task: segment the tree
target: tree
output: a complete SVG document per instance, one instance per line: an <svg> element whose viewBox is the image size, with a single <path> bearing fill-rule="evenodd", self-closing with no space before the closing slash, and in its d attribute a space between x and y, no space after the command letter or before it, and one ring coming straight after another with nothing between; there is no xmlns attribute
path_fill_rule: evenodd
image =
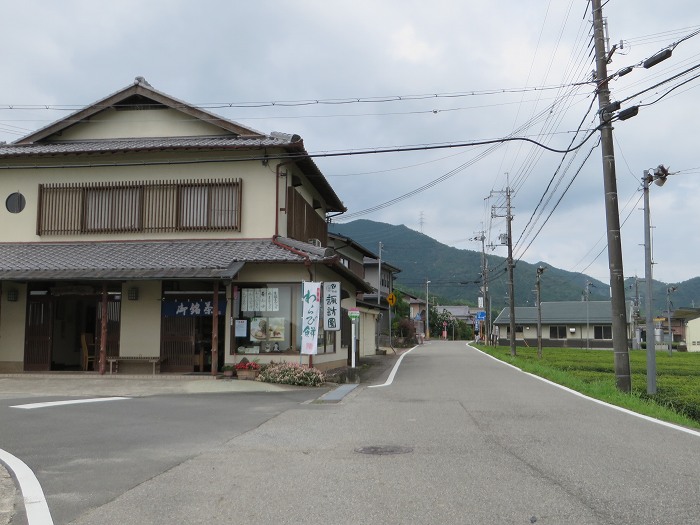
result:
<svg viewBox="0 0 700 525"><path fill-rule="evenodd" d="M447 330L448 334L452 333L453 326L456 327L457 321L450 312L445 309L442 310L442 312L438 312L436 308L431 305L430 308L430 313L429 317L431 337L441 336L443 330Z"/></svg>

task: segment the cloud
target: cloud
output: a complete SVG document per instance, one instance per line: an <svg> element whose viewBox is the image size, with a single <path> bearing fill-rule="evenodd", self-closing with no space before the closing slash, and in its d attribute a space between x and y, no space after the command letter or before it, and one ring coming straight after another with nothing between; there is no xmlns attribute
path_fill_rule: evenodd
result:
<svg viewBox="0 0 700 525"><path fill-rule="evenodd" d="M65 111L41 109L42 104L86 105L131 83L140 74L158 89L195 104L261 101L310 101L387 97L382 101L245 108L219 107L212 111L265 132L274 130L301 134L309 152L456 142L518 135L557 149L568 148L581 121L585 130L596 125L597 102L587 115L593 94L589 12L584 2L481 2L396 0L236 2L171 0L103 2L67 0L55 4L33 0L4 5L2 34L4 83L0 84L0 105L37 104L36 110L0 109L0 140L10 140L65 115ZM608 281L607 252L596 259L606 234L601 149L582 160L598 138L596 134L576 156L555 153L526 142L443 150L316 160L351 212L387 202L433 181L444 181L365 218L404 225L461 248L480 248L463 240L484 229L494 241L505 229L504 218L491 217L492 206L502 204L502 192L509 183L513 187L514 238L519 239L533 215L535 238L525 235L517 250L527 262L539 260ZM676 46L672 58L650 70L639 68L610 82L611 96L625 107L642 102L638 117L614 125L618 193L626 274L643 271L643 231L639 188L642 170L662 163L682 172L661 188L651 189L656 279L675 282L698 275L694 262L700 258L694 239L700 180L695 131L700 79L655 102L665 87L639 92L697 63L700 36ZM610 44L624 42L611 58L610 72L637 63L700 25L691 0L669 0L665 2L609 2L605 6ZM414 100L405 95L438 95Z"/></svg>

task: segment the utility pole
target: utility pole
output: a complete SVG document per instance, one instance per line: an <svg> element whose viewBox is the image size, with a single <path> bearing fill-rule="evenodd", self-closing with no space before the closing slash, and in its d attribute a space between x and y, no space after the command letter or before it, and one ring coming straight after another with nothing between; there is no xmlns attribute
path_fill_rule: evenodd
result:
<svg viewBox="0 0 700 525"><path fill-rule="evenodd" d="M590 287L595 285L591 282L587 281L585 289L586 310L587 318L586 343L586 349L588 350L590 349L589 345L590 335L590 323L589 321L590 317L589 313L590 293Z"/></svg>
<svg viewBox="0 0 700 525"><path fill-rule="evenodd" d="M672 354L672 347L673 337L672 322L671 299L670 300L671 293L675 292L678 289L674 286L672 286L667 288L667 316L669 337L668 338L668 352L670 357Z"/></svg>
<svg viewBox="0 0 700 525"><path fill-rule="evenodd" d="M430 305L429 300L429 285L431 281L426 279L426 307L425 330L425 340L429 340L430 336L429 323L429 309Z"/></svg>
<svg viewBox="0 0 700 525"><path fill-rule="evenodd" d="M536 269L536 289L537 311L537 354L539 359L543 358L542 357L542 337L541 332L542 328L541 309L541 274L545 271L546 267L541 266Z"/></svg>
<svg viewBox="0 0 700 525"><path fill-rule="evenodd" d="M645 297L646 331L647 385L647 394L656 394L657 390L656 385L656 362L655 339L655 330L653 318L652 292L653 288L652 266L651 235L649 197L649 186L650 178L645 171L644 175L642 178L643 186L644 208L644 229L645 251L645 270L646 298Z"/></svg>
<svg viewBox="0 0 700 525"><path fill-rule="evenodd" d="M377 303L378 307L380 306L381 296L381 273L382 251L383 245L381 240L378 245L379 250L378 263L378 273L377 296ZM381 319L381 313L377 314L376 335L376 349L379 350L380 346ZM391 322L389 319L389 323Z"/></svg>
<svg viewBox="0 0 700 525"><path fill-rule="evenodd" d="M640 301L639 290L639 283L640 279L635 275L634 288L635 286L634 304L632 313L631 318L633 323L634 331L633 350L637 350L641 349L641 327L639 323L639 305Z"/></svg>
<svg viewBox="0 0 700 525"><path fill-rule="evenodd" d="M608 112L604 111L610 105L610 94L608 83L607 63L608 59L605 47L605 36L601 0L591 0L593 17L596 66L596 76L598 84L598 93L605 199L607 234L611 297L612 329L615 374L617 389L627 393L631 392L631 380L626 317L624 280L619 215L612 127Z"/></svg>
<svg viewBox="0 0 700 525"><path fill-rule="evenodd" d="M511 356L516 356L515 333L515 309L514 286L514 269L512 243L512 230L511 197L510 187L506 188L507 215L506 219L507 225L508 255L507 262L508 266L509 288L510 303L509 304L510 352Z"/></svg>
<svg viewBox="0 0 700 525"><path fill-rule="evenodd" d="M515 310L514 287L514 281L513 272L514 268L512 246L512 221L513 217L511 213L511 191L508 180L505 192L506 196L506 216L505 214L507 229L507 234L506 232L508 250L507 265L508 270L509 316L509 328L510 354L516 357L515 330ZM492 208L492 217L501 217L495 212L495 208ZM494 193L503 193L501 192L491 192Z"/></svg>
<svg viewBox="0 0 700 525"><path fill-rule="evenodd" d="M481 241L482 249L482 256L481 261L482 267L482 271L481 275L482 279L482 286L483 306L486 316L484 326L484 343L489 345L491 341L490 336L490 320L488 290L488 262L485 251L485 232L481 230L473 240Z"/></svg>
<svg viewBox="0 0 700 525"><path fill-rule="evenodd" d="M378 276L377 297L377 305L380 305L381 293L381 273L382 253L383 243L379 242L378 248L379 246L378 270Z"/></svg>

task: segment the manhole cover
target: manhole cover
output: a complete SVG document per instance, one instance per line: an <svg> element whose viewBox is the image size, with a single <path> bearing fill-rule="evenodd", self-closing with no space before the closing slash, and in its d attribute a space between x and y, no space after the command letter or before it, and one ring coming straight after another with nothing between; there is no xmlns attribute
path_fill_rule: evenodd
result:
<svg viewBox="0 0 700 525"><path fill-rule="evenodd" d="M377 455L384 455L403 454L412 452L414 448L403 446L386 445L384 446L371 446L363 447L355 449L355 453L356 452L364 454Z"/></svg>

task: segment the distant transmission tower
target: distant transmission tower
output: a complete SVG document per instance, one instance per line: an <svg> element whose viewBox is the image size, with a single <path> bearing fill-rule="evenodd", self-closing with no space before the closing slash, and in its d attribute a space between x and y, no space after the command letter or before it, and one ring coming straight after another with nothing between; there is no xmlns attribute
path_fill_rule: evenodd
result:
<svg viewBox="0 0 700 525"><path fill-rule="evenodd" d="M422 210L420 213L419 223L420 227L420 232L423 233L423 227L425 222L424 217L424 213Z"/></svg>

